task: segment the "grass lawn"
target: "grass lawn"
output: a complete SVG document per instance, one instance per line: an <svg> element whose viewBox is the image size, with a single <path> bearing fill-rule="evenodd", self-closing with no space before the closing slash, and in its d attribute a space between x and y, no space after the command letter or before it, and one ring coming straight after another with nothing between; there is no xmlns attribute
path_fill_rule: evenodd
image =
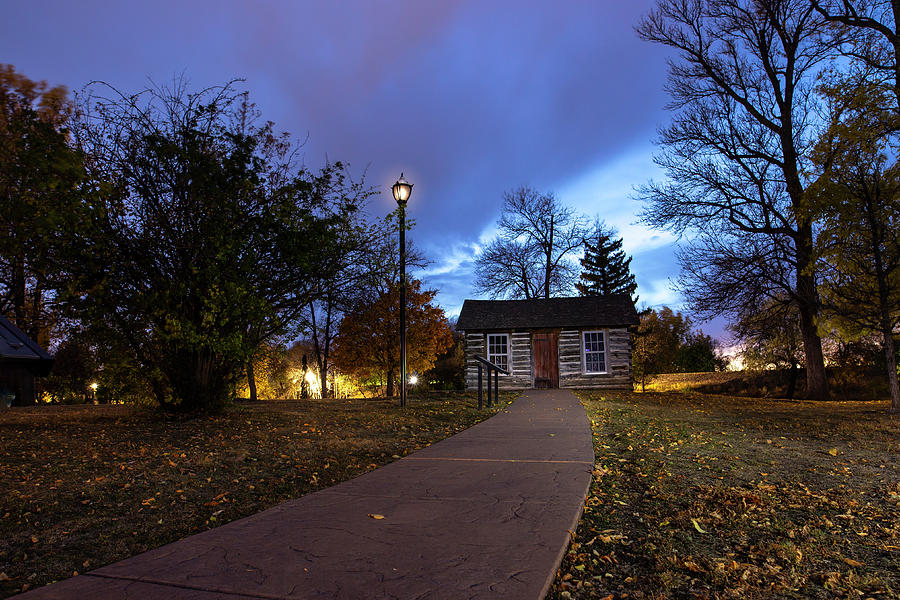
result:
<svg viewBox="0 0 900 600"><path fill-rule="evenodd" d="M900 418L886 414L887 402L791 402L679 393L580 393L593 423L596 460L594 478L583 517L549 597L609 599L630 598L900 598Z"/></svg>
<svg viewBox="0 0 900 600"><path fill-rule="evenodd" d="M235 405L222 415L183 420L168 420L158 413L125 406L44 406L0 411L0 597L63 579L242 517L361 474L468 427L490 416L494 411L477 411L472 394L410 399L408 408L401 410L393 400L315 400L264 402Z"/></svg>

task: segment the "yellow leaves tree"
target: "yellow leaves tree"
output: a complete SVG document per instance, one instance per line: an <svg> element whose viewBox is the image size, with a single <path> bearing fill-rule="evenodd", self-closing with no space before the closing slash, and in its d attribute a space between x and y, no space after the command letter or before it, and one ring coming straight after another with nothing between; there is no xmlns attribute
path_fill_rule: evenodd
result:
<svg viewBox="0 0 900 600"><path fill-rule="evenodd" d="M393 396L396 377L400 370L400 285L393 285L384 293L358 301L344 316L335 339L334 363L340 372L365 380L379 380L385 382L387 396ZM437 290L422 290L420 281L411 279L407 291L407 367L409 372L423 372L433 367L437 356L452 345L452 331L442 309L432 304Z"/></svg>

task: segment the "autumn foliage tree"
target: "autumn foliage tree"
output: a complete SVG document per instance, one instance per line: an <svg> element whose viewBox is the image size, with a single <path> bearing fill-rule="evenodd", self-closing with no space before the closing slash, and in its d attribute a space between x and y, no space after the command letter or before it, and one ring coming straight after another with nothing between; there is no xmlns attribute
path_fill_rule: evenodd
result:
<svg viewBox="0 0 900 600"><path fill-rule="evenodd" d="M340 372L362 379L385 381L387 397L393 396L396 378L400 370L400 287L394 284L386 293L380 293L371 299L362 299L346 312L338 330L333 357L335 365ZM437 291L421 289L422 285L419 280L411 280L407 289L407 367L410 372L423 372L432 368L437 357L453 344L452 331L442 309L432 304Z"/></svg>
<svg viewBox="0 0 900 600"><path fill-rule="evenodd" d="M874 332L881 336L893 412L900 412L900 385L895 354L894 333L900 322L900 203L896 200L900 194L900 163L896 158L900 140L893 104L895 96L883 86L845 76L822 88L831 105L831 125L817 145L813 157L822 170L821 176L810 188L815 194L813 202L822 212L821 229L817 245L820 268L823 274L823 296L828 314L843 333L862 338Z"/></svg>
<svg viewBox="0 0 900 600"><path fill-rule="evenodd" d="M641 320L634 337L633 364L635 376L644 390L648 375L675 372L708 372L724 369L724 361L716 354L716 346L711 337L698 330L692 330L692 322L689 318L665 306L658 311L652 309L642 313Z"/></svg>
<svg viewBox="0 0 900 600"><path fill-rule="evenodd" d="M79 193L83 175L81 156L69 146L67 128L71 107L66 89L31 80L8 65L0 65L0 313L8 315L32 338L41 339L55 319L52 308L56 288L65 277L60 273L60 256L71 246L86 217L86 204L91 195Z"/></svg>

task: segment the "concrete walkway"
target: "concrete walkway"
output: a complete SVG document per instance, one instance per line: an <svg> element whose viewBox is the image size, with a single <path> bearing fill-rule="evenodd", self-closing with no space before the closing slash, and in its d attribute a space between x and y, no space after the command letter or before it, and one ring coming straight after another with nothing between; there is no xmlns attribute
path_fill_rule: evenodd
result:
<svg viewBox="0 0 900 600"><path fill-rule="evenodd" d="M594 458L589 423L584 409L569 390L529 391L501 413L472 428L363 476L248 517L65 581L28 592L20 599L164 599L191 600L416 598L421 599L507 598L520 600L544 597L577 523L589 485Z"/></svg>

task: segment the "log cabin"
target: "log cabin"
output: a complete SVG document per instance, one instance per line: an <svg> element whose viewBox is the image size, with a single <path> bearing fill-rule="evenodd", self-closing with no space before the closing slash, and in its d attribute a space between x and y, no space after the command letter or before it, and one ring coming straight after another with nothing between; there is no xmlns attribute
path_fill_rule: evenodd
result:
<svg viewBox="0 0 900 600"><path fill-rule="evenodd" d="M519 300L465 300L457 324L457 330L464 332L466 352L466 386L468 390L477 390L478 366L474 356L480 356L508 371L508 375L500 375L499 384L500 389L564 388L631 389L633 376L631 330L640 322L633 302L627 294L618 295Z"/></svg>
<svg viewBox="0 0 900 600"><path fill-rule="evenodd" d="M35 403L35 376L48 376L55 360L27 335L6 317L0 315L0 409L9 406L27 406Z"/></svg>

